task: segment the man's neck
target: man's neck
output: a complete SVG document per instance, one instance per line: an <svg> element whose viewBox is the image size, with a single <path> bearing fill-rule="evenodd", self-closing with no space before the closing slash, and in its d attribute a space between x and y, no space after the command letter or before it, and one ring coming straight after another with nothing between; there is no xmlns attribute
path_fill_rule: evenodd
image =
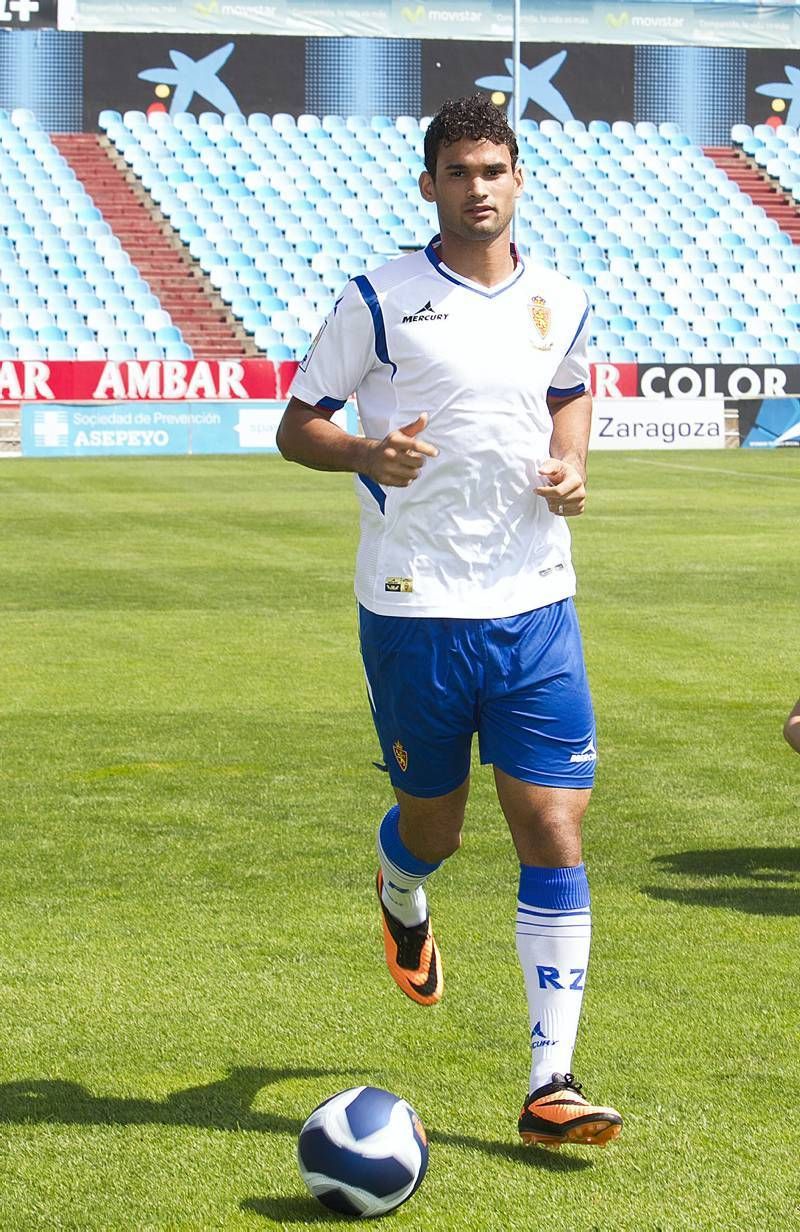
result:
<svg viewBox="0 0 800 1232"><path fill-rule="evenodd" d="M469 241L443 231L438 249L439 258L450 269L471 281L489 288L503 282L511 276L517 263L511 249L509 230L507 229L499 235L485 242L475 240Z"/></svg>

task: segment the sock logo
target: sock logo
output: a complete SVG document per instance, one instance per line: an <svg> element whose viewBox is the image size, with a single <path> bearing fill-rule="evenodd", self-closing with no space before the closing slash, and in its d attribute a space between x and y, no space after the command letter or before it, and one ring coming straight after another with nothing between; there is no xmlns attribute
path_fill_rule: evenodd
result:
<svg viewBox="0 0 800 1232"><path fill-rule="evenodd" d="M567 986L569 990L584 991L586 968L572 968L568 973L571 979L568 985L561 981L566 979L556 967L551 966L537 965L537 970L540 989L551 989L564 990Z"/></svg>
<svg viewBox="0 0 800 1232"><path fill-rule="evenodd" d="M534 1049L550 1045L555 1045L558 1041L550 1039L546 1036L542 1029L540 1020L534 1027L531 1032L531 1048Z"/></svg>

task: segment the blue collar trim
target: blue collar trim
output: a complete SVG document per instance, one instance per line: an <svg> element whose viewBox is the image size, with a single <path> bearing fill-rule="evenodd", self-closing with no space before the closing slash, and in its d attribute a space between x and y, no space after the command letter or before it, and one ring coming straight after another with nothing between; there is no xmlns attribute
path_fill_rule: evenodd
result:
<svg viewBox="0 0 800 1232"><path fill-rule="evenodd" d="M494 298L509 289L515 284L524 271L524 263L514 244L510 245L510 251L516 262L516 267L509 279L495 290L483 289L468 280L463 279L443 265L435 250L435 245L441 241L441 236L437 233L423 251L435 269L442 277L466 290L471 291L486 298Z"/></svg>

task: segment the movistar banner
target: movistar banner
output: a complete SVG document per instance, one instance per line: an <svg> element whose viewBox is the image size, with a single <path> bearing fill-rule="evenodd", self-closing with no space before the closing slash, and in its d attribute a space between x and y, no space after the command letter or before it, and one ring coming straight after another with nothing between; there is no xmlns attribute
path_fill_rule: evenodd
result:
<svg viewBox="0 0 800 1232"><path fill-rule="evenodd" d="M512 0L347 0L273 0L267 2L216 0L129 0L59 0L59 24L62 29L89 31L136 31L220 34L237 33L313 36L447 38L510 41L512 33ZM521 39L527 42L569 42L787 48L800 46L800 5L776 0L586 0L521 0Z"/></svg>

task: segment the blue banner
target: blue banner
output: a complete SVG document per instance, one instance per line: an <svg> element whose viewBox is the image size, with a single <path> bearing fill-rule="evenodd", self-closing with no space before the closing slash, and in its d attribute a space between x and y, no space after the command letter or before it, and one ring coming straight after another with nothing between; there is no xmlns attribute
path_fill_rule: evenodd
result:
<svg viewBox="0 0 800 1232"><path fill-rule="evenodd" d="M21 406L21 451L24 456L55 457L261 453L276 453L275 436L285 405L283 401L186 404L147 402L126 403L104 406L51 403ZM334 416L335 423L353 433L358 430L354 404L349 404Z"/></svg>
<svg viewBox="0 0 800 1232"><path fill-rule="evenodd" d="M749 448L800 447L800 398L776 398L739 406L741 446Z"/></svg>
<svg viewBox="0 0 800 1232"><path fill-rule="evenodd" d="M343 0L271 0L267 2L229 3L224 0L173 0L169 4L140 1L122 4L114 0L60 0L59 24L62 29L88 31L135 31L197 33L220 35L235 33L337 37L468 39L510 41L512 34L512 6L509 0ZM520 38L528 42L568 41L590 43L790 48L799 46L800 16L797 4L781 0L560 0L556 3L540 0L521 0Z"/></svg>

